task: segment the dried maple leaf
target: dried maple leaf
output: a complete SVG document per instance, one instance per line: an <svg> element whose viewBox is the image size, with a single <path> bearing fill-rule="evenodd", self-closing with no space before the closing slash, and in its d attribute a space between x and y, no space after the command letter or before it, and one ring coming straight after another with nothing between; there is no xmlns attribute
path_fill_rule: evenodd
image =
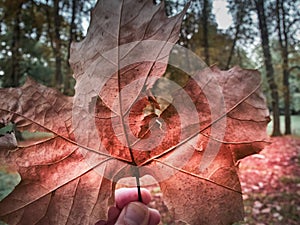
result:
<svg viewBox="0 0 300 225"><path fill-rule="evenodd" d="M92 19L87 36L82 42L73 44L70 60L76 81L76 93L73 98L64 96L59 92L36 83L30 79L21 88L1 89L0 117L14 123L19 131L39 132L43 134L52 134L37 142L25 143L13 152L1 151L1 162L21 173L22 181L10 195L0 202L0 219L12 224L93 224L100 219L105 219L108 206L113 204L115 184L123 177L135 177L136 181L148 185L149 181L145 175L150 175L154 177L162 189L164 200L177 219L190 224L230 224L242 218L243 210L240 186L235 165L238 159L259 151L265 142L266 136L265 130L268 119L268 111L265 105L265 101L260 91L260 76L258 72L236 67L228 71L221 71L215 67L203 69L199 66L196 70L190 71L186 68L180 67L191 75L180 86L173 81L162 77L166 69L170 51L177 40L184 11L171 19L165 16L163 4L155 6L150 0L138 1L118 1L104 0L98 2L92 13Z"/></svg>

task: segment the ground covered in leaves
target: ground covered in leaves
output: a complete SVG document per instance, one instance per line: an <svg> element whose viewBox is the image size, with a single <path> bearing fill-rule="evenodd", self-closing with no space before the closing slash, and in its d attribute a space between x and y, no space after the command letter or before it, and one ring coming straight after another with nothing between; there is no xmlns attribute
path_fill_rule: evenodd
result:
<svg viewBox="0 0 300 225"><path fill-rule="evenodd" d="M238 225L296 225L300 224L300 137L284 136L284 137L271 138L272 144L268 146L260 153L246 158L242 160L239 166L240 170L240 180L242 186L245 210L245 221L235 224ZM152 188L154 198L151 204L151 206L159 210L162 215L162 220L161 224L166 224L171 225L176 224L168 211L167 207L162 203L162 195L158 188Z"/></svg>

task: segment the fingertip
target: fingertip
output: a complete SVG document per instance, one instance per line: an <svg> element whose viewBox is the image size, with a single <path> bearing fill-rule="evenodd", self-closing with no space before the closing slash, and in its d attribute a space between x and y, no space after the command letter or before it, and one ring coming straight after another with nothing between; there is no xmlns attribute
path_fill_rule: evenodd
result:
<svg viewBox="0 0 300 225"><path fill-rule="evenodd" d="M159 223L161 219L161 217L159 211L158 211L155 209L149 208L149 225L155 225L159 224Z"/></svg>
<svg viewBox="0 0 300 225"><path fill-rule="evenodd" d="M108 213L108 219L109 221L113 221L117 219L120 213L120 209L119 209L116 207L113 206L109 208Z"/></svg>
<svg viewBox="0 0 300 225"><path fill-rule="evenodd" d="M144 188L141 188L142 202L147 205L150 203L152 198L151 199L151 194L149 190Z"/></svg>
<svg viewBox="0 0 300 225"><path fill-rule="evenodd" d="M137 188L120 188L115 191L115 196L116 206L120 209L124 208L128 203L139 200ZM146 189L145 188L141 188L141 190L142 200L145 205L149 204L151 200L151 196L150 192Z"/></svg>

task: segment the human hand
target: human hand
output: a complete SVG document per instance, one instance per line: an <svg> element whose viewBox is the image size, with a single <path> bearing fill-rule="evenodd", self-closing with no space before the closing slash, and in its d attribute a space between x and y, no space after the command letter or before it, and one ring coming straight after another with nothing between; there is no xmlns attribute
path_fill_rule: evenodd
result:
<svg viewBox="0 0 300 225"><path fill-rule="evenodd" d="M160 215L158 211L150 208L146 205L151 201L151 196L150 192L146 189L141 189L143 203L138 202L138 194L136 188L123 188L116 190L115 196L116 206L109 207L108 216L108 221L100 221L95 225L157 225L160 221Z"/></svg>

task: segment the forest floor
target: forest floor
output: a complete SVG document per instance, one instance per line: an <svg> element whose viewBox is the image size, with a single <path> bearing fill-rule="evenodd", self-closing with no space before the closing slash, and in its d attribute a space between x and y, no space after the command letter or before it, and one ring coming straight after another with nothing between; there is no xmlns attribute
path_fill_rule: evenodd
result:
<svg viewBox="0 0 300 225"><path fill-rule="evenodd" d="M300 225L300 137L284 136L280 137L272 138L272 144L268 146L258 154L250 156L242 160L239 166L239 173L243 194L245 213L245 218L243 222L236 223L236 225ZM162 195L159 188L153 188L152 191L154 198L150 205L159 210L162 216L162 220L161 224L166 225L172 225L176 224L172 218L162 200Z"/></svg>

